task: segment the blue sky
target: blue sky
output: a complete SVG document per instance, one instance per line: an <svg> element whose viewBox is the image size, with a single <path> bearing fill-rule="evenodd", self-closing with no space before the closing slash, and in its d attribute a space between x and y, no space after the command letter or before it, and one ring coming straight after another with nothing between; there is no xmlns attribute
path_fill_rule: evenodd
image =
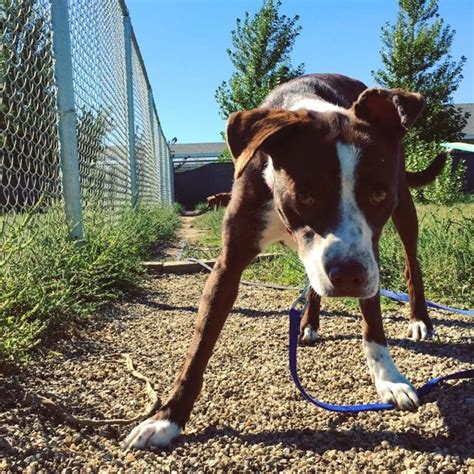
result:
<svg viewBox="0 0 474 474"><path fill-rule="evenodd" d="M179 143L221 141L220 133L225 127L214 96L216 88L231 76L233 68L225 50L231 46L230 31L235 28L236 17L242 17L245 11L256 12L262 4L261 0L127 0L134 29L148 72L162 126L168 140L177 137ZM281 12L289 16L300 15L301 34L296 41L292 56L294 66L304 61L306 72L335 72L345 74L363 81L368 85L375 85L370 72L380 67L380 28L386 21L395 22L398 5L397 0L284 0ZM439 14L456 32L452 54L457 60L462 54L468 58L464 70L464 79L454 97L456 103L474 102L474 2L470 0L439 0Z"/></svg>

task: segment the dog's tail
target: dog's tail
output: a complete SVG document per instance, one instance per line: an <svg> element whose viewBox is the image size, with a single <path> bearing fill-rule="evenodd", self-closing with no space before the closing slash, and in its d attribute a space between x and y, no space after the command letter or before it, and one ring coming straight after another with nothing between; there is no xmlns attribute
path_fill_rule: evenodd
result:
<svg viewBox="0 0 474 474"><path fill-rule="evenodd" d="M416 172L412 172L406 171L407 181L409 187L416 188L424 186L432 182L442 171L447 159L449 155L449 151L441 151L426 169L421 171Z"/></svg>

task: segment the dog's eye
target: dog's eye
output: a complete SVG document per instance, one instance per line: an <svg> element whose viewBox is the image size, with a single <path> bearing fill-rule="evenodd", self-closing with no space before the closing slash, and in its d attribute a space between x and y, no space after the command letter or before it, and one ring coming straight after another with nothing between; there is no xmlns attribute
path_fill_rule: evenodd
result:
<svg viewBox="0 0 474 474"><path fill-rule="evenodd" d="M315 202L314 198L311 194L307 193L298 193L297 196L298 201L302 204L306 206L312 206L314 203Z"/></svg>
<svg viewBox="0 0 474 474"><path fill-rule="evenodd" d="M383 202L386 198L387 197L387 193L383 190L377 190L373 192L370 198L371 203L374 204L379 204Z"/></svg>

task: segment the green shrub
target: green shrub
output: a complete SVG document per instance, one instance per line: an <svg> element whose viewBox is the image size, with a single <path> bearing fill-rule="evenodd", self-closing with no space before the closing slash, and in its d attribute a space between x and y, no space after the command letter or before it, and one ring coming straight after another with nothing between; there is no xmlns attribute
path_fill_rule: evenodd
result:
<svg viewBox="0 0 474 474"><path fill-rule="evenodd" d="M419 206L419 226L418 253L425 286L426 298L434 301L469 308L474 307L474 299L472 290L474 286L473 265L474 245L472 239L474 228L473 212L474 208L473 204L459 204L451 207L430 205L426 206ZM381 267L381 284L386 288L406 292L406 284L403 276L404 266L403 248L394 226L390 221L385 230L380 243Z"/></svg>
<svg viewBox="0 0 474 474"><path fill-rule="evenodd" d="M207 202L199 202L201 203L197 203L194 207L194 210L203 213L207 212L209 209Z"/></svg>
<svg viewBox="0 0 474 474"><path fill-rule="evenodd" d="M173 208L176 214L181 215L183 214L185 210L184 206L180 203L179 202L175 202L173 205Z"/></svg>
<svg viewBox="0 0 474 474"><path fill-rule="evenodd" d="M146 255L149 248L158 241L172 239L179 224L179 219L173 208L150 207L136 210L124 210L112 223L110 215L106 211L95 208L84 209L85 240L81 246L70 240L59 209L53 209L41 214L17 215L6 224L4 238L0 245L0 361L14 360L39 343L51 330L63 325L71 318L87 314L99 306L120 296L122 292L135 286L143 270L140 262Z"/></svg>
<svg viewBox="0 0 474 474"><path fill-rule="evenodd" d="M440 175L436 178L434 182L427 186L412 190L412 194L417 202L424 203L444 204L448 205L463 199L463 190L465 171L465 167L464 163L460 163L456 170L452 170L451 163L451 159L448 158L446 165ZM405 149L406 157L406 166L409 171L419 171L426 168L443 148L438 143L428 143L411 138L413 139L407 140Z"/></svg>
<svg viewBox="0 0 474 474"><path fill-rule="evenodd" d="M226 209L221 207L216 210L212 210L196 218L195 223L196 226L201 229L206 230L206 234L202 242L208 246L215 247L219 248L221 244L221 238L222 220Z"/></svg>

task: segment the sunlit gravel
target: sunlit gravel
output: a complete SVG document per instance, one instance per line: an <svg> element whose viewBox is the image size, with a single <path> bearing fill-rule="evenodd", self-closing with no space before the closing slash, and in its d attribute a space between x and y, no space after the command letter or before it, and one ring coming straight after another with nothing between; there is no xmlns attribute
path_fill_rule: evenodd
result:
<svg viewBox="0 0 474 474"><path fill-rule="evenodd" d="M165 398L180 367L192 333L199 298L205 275L163 277L147 281L145 290L124 302L107 308L72 331L70 337L53 346L51 352L19 375L0 376L0 472L236 472L249 471L324 472L474 472L474 395L471 381L448 383L428 396L416 414L398 411L341 415L321 410L303 400L292 383L288 369L287 340L288 328L287 309L295 294L291 292L243 287L206 372L204 388L183 435L166 450L122 452L119 444L130 428L78 429L67 425L44 409L29 405L24 396L26 392L38 393L61 401L74 415L89 417L130 417L143 410L147 402L142 383L128 373L118 355L129 352L138 370L152 379L160 396ZM361 345L360 317L357 312L325 300L320 340L315 347L302 347L299 353L299 369L302 380L310 393L325 401L337 403L356 403L377 401L377 395L368 375ZM405 338L408 321L406 306L400 306L398 311L385 315L385 327L394 360L402 372L417 386L429 378L469 367L473 364L473 318L432 312L438 336L436 341L415 343Z"/></svg>

